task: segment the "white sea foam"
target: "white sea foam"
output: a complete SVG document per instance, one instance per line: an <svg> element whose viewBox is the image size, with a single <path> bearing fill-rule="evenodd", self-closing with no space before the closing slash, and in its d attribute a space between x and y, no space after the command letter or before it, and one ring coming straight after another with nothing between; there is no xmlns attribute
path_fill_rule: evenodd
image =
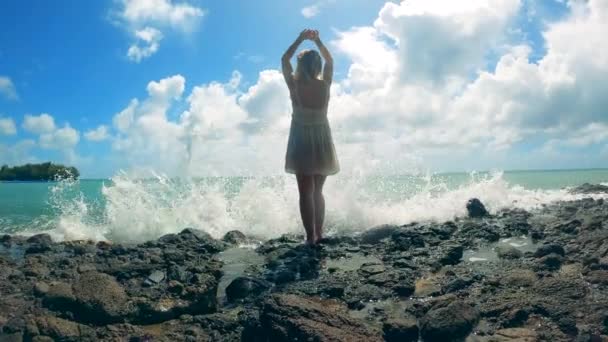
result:
<svg viewBox="0 0 608 342"><path fill-rule="evenodd" d="M153 178L144 179L120 173L104 185L102 191L104 203L87 203L82 195L73 194L76 183L66 182L59 183L53 190L50 203L60 212L52 234L58 240L86 239L136 242L154 239L168 233L176 233L187 227L202 229L218 239L227 232L237 229L248 235L264 239L276 237L286 233L302 233L299 214L297 187L292 176L280 176L262 179L254 178L241 180L242 184L231 185L229 179L213 182L198 180L172 179L157 175ZM567 190L531 190L508 184L500 173L483 176L472 174L469 180L459 185L449 186L433 177L427 176L415 178L420 185L397 196L384 195L372 186L365 185L365 176L342 176L330 178L325 186L325 195L327 204L326 227L329 233L344 233L361 231L380 224L404 224L416 221L434 220L439 221L449 220L466 214L465 204L468 199L475 197L480 199L491 212L510 207L533 209L543 204L559 200L572 200L590 196L569 194Z"/></svg>

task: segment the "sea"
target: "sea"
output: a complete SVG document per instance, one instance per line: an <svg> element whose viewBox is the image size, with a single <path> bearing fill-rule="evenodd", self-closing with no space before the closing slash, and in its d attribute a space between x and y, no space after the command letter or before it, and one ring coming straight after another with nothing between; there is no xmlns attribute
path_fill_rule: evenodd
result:
<svg viewBox="0 0 608 342"><path fill-rule="evenodd" d="M137 177L123 171L109 179L66 180L58 182L0 182L0 234L17 234L28 235L44 232L49 233L56 240L77 240L86 239L130 243L141 242L157 238L165 234L178 232L188 227L203 230L217 238L232 230L239 230L250 236L263 240L291 233L303 233L299 214L297 185L293 176L174 178L154 174L148 177ZM324 190L326 201L326 230L328 234L355 234L383 224L405 224L413 222L450 220L466 214L466 201L471 198L479 198L492 213L505 208L520 208L531 210L556 201L571 200L590 196L570 194L569 189L584 183L608 185L608 169L573 170L500 171L463 173L432 173L397 175L338 175L328 179ZM591 197L602 197L607 195L596 194Z"/></svg>

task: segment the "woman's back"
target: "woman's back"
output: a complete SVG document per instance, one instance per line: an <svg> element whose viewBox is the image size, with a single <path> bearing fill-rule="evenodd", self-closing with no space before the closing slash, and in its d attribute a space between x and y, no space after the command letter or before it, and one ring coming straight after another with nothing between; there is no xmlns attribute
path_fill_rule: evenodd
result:
<svg viewBox="0 0 608 342"><path fill-rule="evenodd" d="M316 109L321 110L327 107L329 96L329 86L325 81L317 79L306 81L295 81L294 94L292 97L292 102L295 107L301 107L311 109Z"/></svg>

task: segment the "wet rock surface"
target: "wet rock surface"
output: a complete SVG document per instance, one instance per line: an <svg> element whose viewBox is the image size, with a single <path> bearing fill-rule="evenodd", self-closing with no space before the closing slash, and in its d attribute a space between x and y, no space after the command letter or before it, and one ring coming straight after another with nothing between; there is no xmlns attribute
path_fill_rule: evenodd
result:
<svg viewBox="0 0 608 342"><path fill-rule="evenodd" d="M317 247L302 245L302 236L285 236L258 244L258 248L240 256L247 261L253 255L261 261L250 267L230 263L228 247L240 252L239 245L255 243L237 231L231 232L221 241L193 228L138 245L125 245L82 241L54 242L45 234L28 237L0 235L0 341L390 341L608 341L608 204L602 199L587 199L553 203L532 211L512 209L458 218L447 222L427 222L378 226L360 235L328 237ZM572 191L588 193L598 187L587 187Z"/></svg>

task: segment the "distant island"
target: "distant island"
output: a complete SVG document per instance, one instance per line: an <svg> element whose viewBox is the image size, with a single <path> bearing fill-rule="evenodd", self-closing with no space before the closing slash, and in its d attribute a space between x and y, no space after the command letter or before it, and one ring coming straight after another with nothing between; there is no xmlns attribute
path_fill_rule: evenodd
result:
<svg viewBox="0 0 608 342"><path fill-rule="evenodd" d="M79 171L74 167L68 167L63 165L46 162L47 163L35 164L27 164L19 166L10 167L7 165L3 165L0 169L0 181L55 181L61 179L71 178L78 179L80 175Z"/></svg>

